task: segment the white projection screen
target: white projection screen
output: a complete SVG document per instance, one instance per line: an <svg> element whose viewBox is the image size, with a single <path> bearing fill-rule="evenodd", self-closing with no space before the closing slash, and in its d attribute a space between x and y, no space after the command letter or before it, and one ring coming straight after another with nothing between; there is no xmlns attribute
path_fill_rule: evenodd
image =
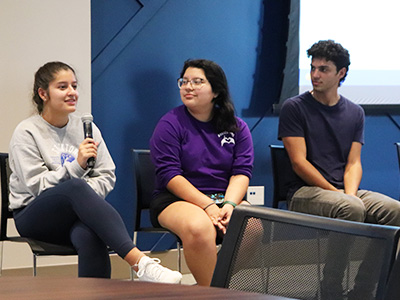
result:
<svg viewBox="0 0 400 300"><path fill-rule="evenodd" d="M348 74L345 81L340 88L339 92L354 102L369 108L390 109L386 112L400 107L400 14L400 0L388 0L374 1L370 0L362 1L334 0L336 1L304 0L300 2L299 59L299 93L311 89L310 76L310 60L307 56L307 50L316 42L320 40L333 39L349 51L351 63Z"/></svg>

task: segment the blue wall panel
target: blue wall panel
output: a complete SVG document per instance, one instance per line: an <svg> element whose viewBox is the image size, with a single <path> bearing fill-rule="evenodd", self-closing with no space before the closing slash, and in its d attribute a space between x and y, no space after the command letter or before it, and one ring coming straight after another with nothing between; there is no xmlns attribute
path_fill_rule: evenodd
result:
<svg viewBox="0 0 400 300"><path fill-rule="evenodd" d="M139 1L125 0L101 1L95 0L91 2L91 26L93 30L92 39L92 47L91 52L92 56L92 60L99 56L102 50L105 49L108 44L113 42L114 38L120 34L120 31L124 29L127 24L131 22L131 21L143 7Z"/></svg>
<svg viewBox="0 0 400 300"><path fill-rule="evenodd" d="M400 188L399 183L399 167L396 149L394 143L400 140L400 132L398 127L398 123L394 122L387 115L381 116L367 116L365 127L365 144L362 150L363 176L361 184L361 188L369 189L386 194L396 199L399 199Z"/></svg>
<svg viewBox="0 0 400 300"><path fill-rule="evenodd" d="M280 143L277 139L278 116L267 115L259 122L259 114L249 114L248 111L254 89L255 72L257 68L263 12L263 0L245 0L204 0L200 1L184 0L100 1L92 0L92 110L95 122L101 130L117 167L117 183L115 189L107 199L121 214L129 230L132 231L135 198L132 184L133 180L130 148L148 148L149 139L156 124L161 116L174 107L181 103L176 82L184 61L189 58L205 58L214 60L222 66L227 75L237 112L248 124L252 131L256 156L252 185L264 185L266 189L265 197L266 205L270 207L272 196L272 177L268 144ZM362 187L378 190L396 198L399 196L399 177L396 153L393 143L400 140L399 129L393 121L386 116L368 116L366 126L366 144L363 148L362 156L364 168ZM138 246L143 249L150 247L151 238L147 238ZM263 86L257 84L257 88L262 90ZM281 76L272 72L271 76ZM165 242L172 244L172 239ZM259 90L258 96L263 97Z"/></svg>

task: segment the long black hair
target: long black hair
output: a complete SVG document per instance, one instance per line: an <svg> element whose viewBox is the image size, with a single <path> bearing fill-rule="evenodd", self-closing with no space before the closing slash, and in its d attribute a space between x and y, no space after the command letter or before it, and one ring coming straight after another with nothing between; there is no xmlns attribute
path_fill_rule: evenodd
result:
<svg viewBox="0 0 400 300"><path fill-rule="evenodd" d="M212 100L214 102L212 123L214 124L215 128L218 133L225 131L232 132L238 131L237 122L235 116L235 109L231 98L225 73L219 65L212 61L204 59L190 59L185 61L180 77L183 77L185 72L189 67L202 69L204 71L206 78L210 83L214 94L219 95Z"/></svg>

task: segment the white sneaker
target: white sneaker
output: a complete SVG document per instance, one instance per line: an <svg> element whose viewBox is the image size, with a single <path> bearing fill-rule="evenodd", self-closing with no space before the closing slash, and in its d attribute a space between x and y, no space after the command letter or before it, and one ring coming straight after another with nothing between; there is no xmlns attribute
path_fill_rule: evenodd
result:
<svg viewBox="0 0 400 300"><path fill-rule="evenodd" d="M164 283L179 283L182 278L181 272L173 271L167 268L160 265L160 259L156 258L151 258L147 256L143 256L140 260L138 264L138 270L137 275L140 281L146 281Z"/></svg>

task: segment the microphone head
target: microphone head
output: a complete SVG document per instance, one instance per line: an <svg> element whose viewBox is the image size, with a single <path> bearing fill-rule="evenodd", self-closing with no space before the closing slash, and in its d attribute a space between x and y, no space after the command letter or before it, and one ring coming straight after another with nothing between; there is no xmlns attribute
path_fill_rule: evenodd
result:
<svg viewBox="0 0 400 300"><path fill-rule="evenodd" d="M84 123L89 122L93 122L93 116L89 113L84 114L81 118L82 122Z"/></svg>

